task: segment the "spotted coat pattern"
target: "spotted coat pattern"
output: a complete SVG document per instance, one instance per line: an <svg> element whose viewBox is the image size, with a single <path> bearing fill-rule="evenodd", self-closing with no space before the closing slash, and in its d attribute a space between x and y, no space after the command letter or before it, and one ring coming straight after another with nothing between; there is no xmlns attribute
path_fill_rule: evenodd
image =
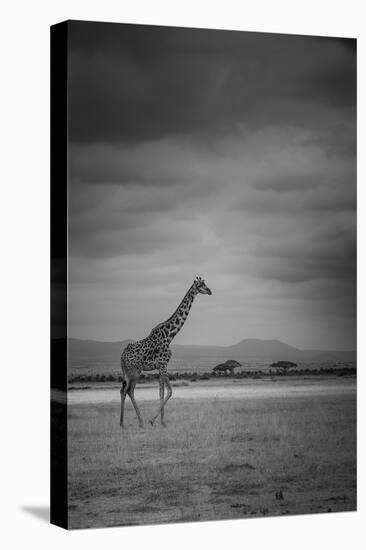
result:
<svg viewBox="0 0 366 550"><path fill-rule="evenodd" d="M123 375L126 380L138 379L142 371L147 371L158 370L161 375L167 374L167 366L170 360L172 353L170 349L170 343L182 327L188 315L194 299L198 292L194 284L193 284L184 297L174 314L166 321L154 327L148 337L142 340L128 344L122 353L121 360L121 367Z"/></svg>

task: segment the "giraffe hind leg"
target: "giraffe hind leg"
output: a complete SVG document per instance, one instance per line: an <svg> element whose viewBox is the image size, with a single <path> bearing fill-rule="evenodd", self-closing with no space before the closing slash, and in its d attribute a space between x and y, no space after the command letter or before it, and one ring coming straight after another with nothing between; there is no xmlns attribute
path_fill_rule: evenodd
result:
<svg viewBox="0 0 366 550"><path fill-rule="evenodd" d="M135 389L136 381L132 381L127 391L133 405L138 418L140 428L141 427L143 427L143 422L141 414L138 406L134 397L134 391Z"/></svg>
<svg viewBox="0 0 366 550"><path fill-rule="evenodd" d="M124 425L124 411L125 401L128 389L129 389L129 381L125 380L123 380L120 392L121 398L121 402L120 421L120 425L123 429Z"/></svg>

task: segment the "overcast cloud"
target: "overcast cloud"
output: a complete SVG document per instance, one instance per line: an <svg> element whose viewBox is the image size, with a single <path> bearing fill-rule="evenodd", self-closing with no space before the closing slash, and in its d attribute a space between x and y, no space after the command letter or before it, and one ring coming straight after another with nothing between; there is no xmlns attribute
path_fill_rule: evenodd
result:
<svg viewBox="0 0 366 550"><path fill-rule="evenodd" d="M171 314L196 275L204 276L214 295L199 296L176 342L198 344L232 344L246 337L275 338L303 348L354 349L355 343L355 224L356 176L355 149L355 42L351 40L262 34L71 22L69 37L69 111L70 115L69 180L70 223L69 227L70 335L75 337L114 340L144 337L153 326Z"/></svg>

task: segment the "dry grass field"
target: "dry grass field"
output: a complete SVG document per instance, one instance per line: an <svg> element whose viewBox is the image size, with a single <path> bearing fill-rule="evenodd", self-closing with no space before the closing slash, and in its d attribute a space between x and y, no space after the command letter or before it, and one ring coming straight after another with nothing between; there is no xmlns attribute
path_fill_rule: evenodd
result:
<svg viewBox="0 0 366 550"><path fill-rule="evenodd" d="M74 528L97 527L236 518L356 510L356 394L343 394L299 397L234 400L219 399L186 401L172 398L166 409L167 428L146 426L140 430L130 402L126 405L127 428L121 432L119 425L119 405L115 403L93 405L87 404L74 404L69 407L69 527ZM159 403L155 400L141 403L144 418L149 418Z"/></svg>

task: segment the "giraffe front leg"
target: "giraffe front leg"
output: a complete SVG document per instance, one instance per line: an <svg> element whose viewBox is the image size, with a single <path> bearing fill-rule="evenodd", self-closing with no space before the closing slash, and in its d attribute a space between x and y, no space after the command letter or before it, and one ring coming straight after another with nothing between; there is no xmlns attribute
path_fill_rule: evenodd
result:
<svg viewBox="0 0 366 550"><path fill-rule="evenodd" d="M167 396L163 405L162 411L162 423L165 427L166 426L164 422L163 423L163 418L165 406L169 399L171 398L172 394L172 388L169 379L168 374L166 374L163 379L163 381L167 389Z"/></svg>
<svg viewBox="0 0 366 550"><path fill-rule="evenodd" d="M162 405L164 401L164 380L162 376L159 376L159 391L160 401L160 405ZM164 407L162 407L160 412L161 416L161 425L165 427L166 425L164 421Z"/></svg>
<svg viewBox="0 0 366 550"><path fill-rule="evenodd" d="M162 393L159 394L161 399L159 407L154 417L150 421L152 426L160 413L161 415L162 423L165 427L164 418L164 408L167 402L172 395L172 390L166 369L166 364L160 370L160 376L159 383L161 379L161 381L163 388L161 391L162 392L164 391L164 384L167 389L167 395L165 399L161 397Z"/></svg>

